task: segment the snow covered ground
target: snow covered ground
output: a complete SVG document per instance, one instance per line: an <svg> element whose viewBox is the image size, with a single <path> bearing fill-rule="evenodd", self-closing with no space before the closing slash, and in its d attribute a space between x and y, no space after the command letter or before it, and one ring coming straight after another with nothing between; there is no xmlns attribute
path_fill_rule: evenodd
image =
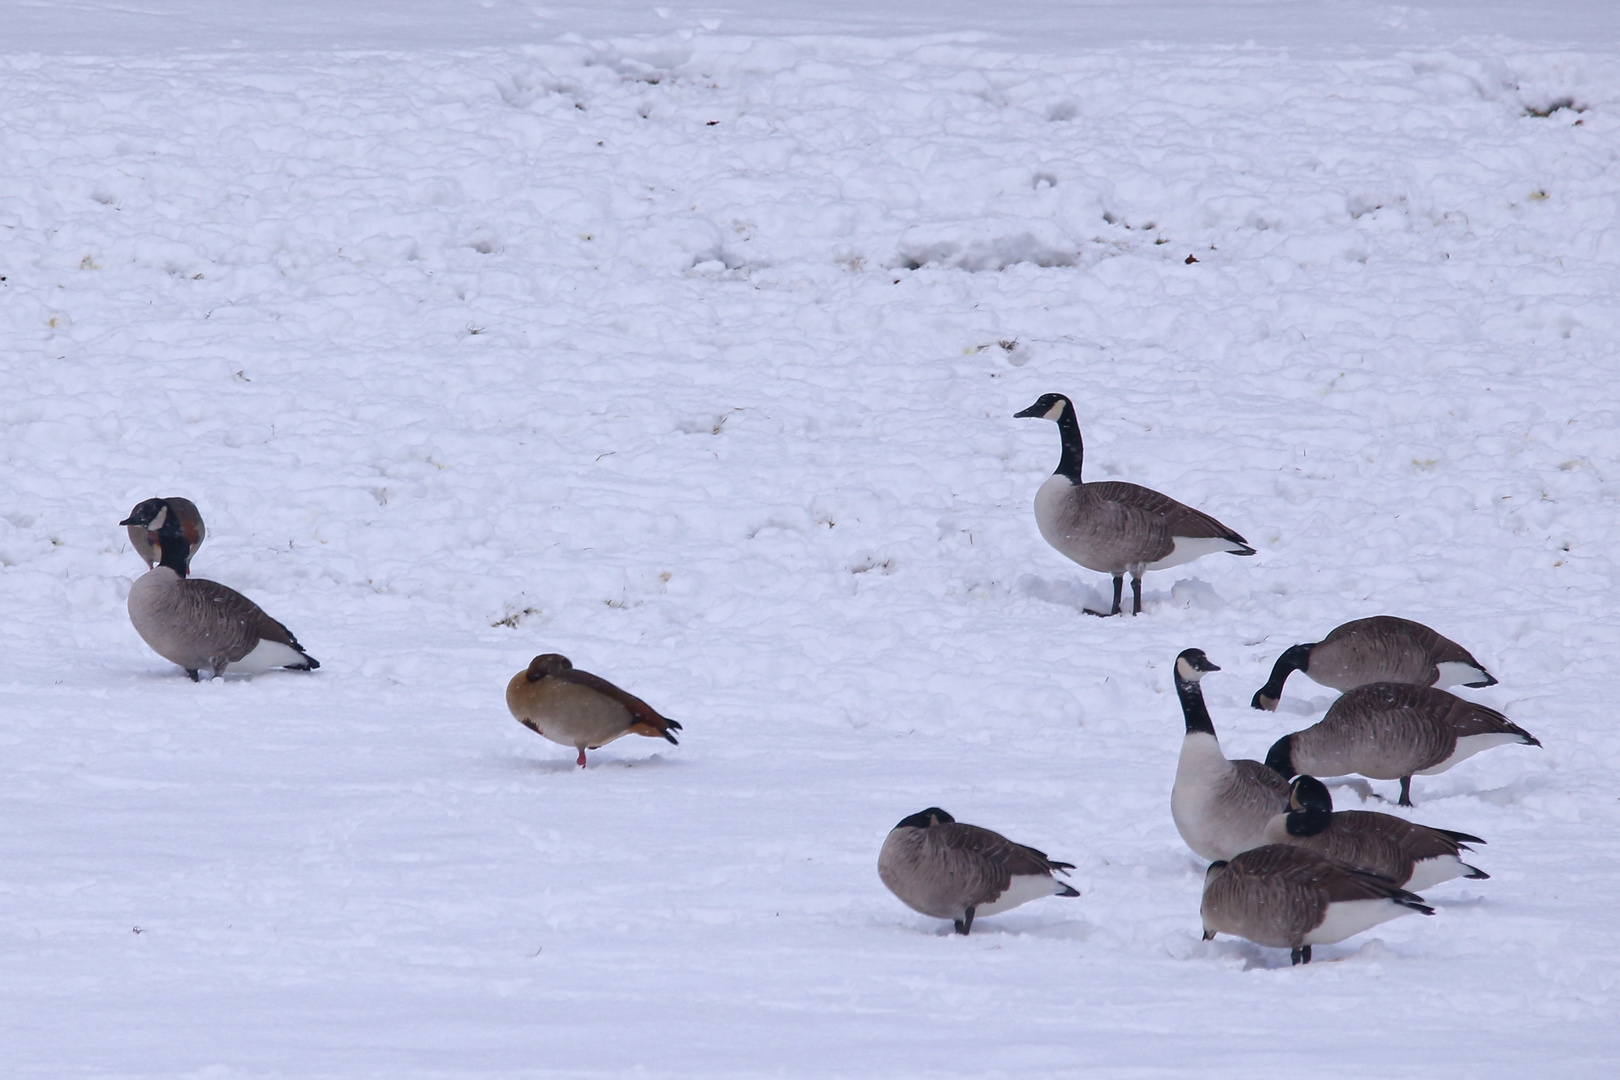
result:
<svg viewBox="0 0 1620 1080"><path fill-rule="evenodd" d="M1618 1050L1620 823L1611 673L1620 649L1620 312L1620 38L1608 5L1566 3L1521 26L1507 5L1235 4L1232 27L1173 3L1087 6L1013 5L1007 34L964 4L880 14L826 4L676 9L507 5L283 5L287 20L177 0L165 6L15 5L0 61L0 651L0 1056L18 1077L1241 1076L1281 1066L1324 1076L1608 1076ZM1416 782L1414 820L1484 835L1486 880L1431 889L1436 917L1400 919L1288 969L1286 953L1198 935L1202 864L1177 837L1167 804L1182 727L1169 661L1196 645L1225 670L1203 683L1229 754L1250 757L1322 713L1334 695L1296 676L1277 715L1246 707L1280 649L1380 611L1419 618L1470 647L1502 683L1472 692L1542 738ZM1054 426L1010 416L1050 389L1075 397L1094 476L1144 482L1220 516L1261 550L1149 576L1143 618L1090 620L1107 582L1066 562L1037 535L1029 502L1059 455ZM323 669L193 685L134 635L123 600L142 566L116 524L141 497L189 495L211 529L195 570L250 594L295 631ZM901 906L876 879L877 846L900 817L933 804L1075 863L1080 900L1046 900L980 922L968 939ZM599 751L585 772L506 714L504 681L544 650L612 679L685 724L681 747L631 738Z"/></svg>

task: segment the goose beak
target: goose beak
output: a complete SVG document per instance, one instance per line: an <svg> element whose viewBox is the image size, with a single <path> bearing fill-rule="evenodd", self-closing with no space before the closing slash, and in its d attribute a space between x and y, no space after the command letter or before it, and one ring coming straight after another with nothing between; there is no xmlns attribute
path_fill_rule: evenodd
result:
<svg viewBox="0 0 1620 1080"><path fill-rule="evenodd" d="M1012 415L1015 418L1044 417L1045 412L1037 403Z"/></svg>
<svg viewBox="0 0 1620 1080"><path fill-rule="evenodd" d="M134 516L123 520L117 523L122 526L139 525L147 524L144 522L137 522Z"/></svg>

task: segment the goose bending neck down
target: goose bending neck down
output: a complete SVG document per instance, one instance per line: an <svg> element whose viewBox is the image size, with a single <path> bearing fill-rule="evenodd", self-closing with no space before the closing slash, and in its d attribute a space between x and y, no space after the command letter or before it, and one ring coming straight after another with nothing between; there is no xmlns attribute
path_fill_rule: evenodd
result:
<svg viewBox="0 0 1620 1080"><path fill-rule="evenodd" d="M1289 811L1274 818L1266 830L1266 842L1288 844L1306 849L1324 857L1385 876L1398 885L1416 892L1454 878L1488 879L1489 874L1462 861L1460 854L1471 849L1467 845L1486 843L1473 835L1429 827L1387 814L1363 811L1334 811L1330 792L1317 778L1301 774L1290 785Z"/></svg>
<svg viewBox="0 0 1620 1080"><path fill-rule="evenodd" d="M1171 797L1172 816L1183 839L1194 852L1207 860L1227 859L1247 849L1265 843L1265 830L1273 818L1288 807L1288 783L1257 760L1227 760L1221 748L1199 684L1206 673L1219 670L1200 649L1187 649L1175 661L1175 682L1185 719L1185 732Z"/></svg>
<svg viewBox="0 0 1620 1080"><path fill-rule="evenodd" d="M887 836L879 854L878 869L881 880L899 900L920 913L952 921L957 934L968 935L977 915L993 916L1043 896L1078 897L1078 891L1053 876L1073 869L1073 864L1051 860L1041 851L1014 842L991 830L955 821L951 815L935 806L902 819Z"/></svg>
<svg viewBox="0 0 1620 1080"><path fill-rule="evenodd" d="M181 517L162 500L147 500L122 525L138 527L158 536L160 563L134 582L128 597L128 610L134 628L154 651L183 668L194 681L200 681L200 671L206 667L215 678L229 669L235 672L253 674L276 668L307 671L320 667L319 661L308 655L292 633L242 594L212 581L188 577L188 562L194 546Z"/></svg>
<svg viewBox="0 0 1620 1080"><path fill-rule="evenodd" d="M1434 914L1422 897L1403 889L1389 879L1294 846L1273 843L1246 851L1227 861L1215 861L1207 871L1201 911L1205 941L1220 933L1236 935L1267 947L1290 948L1293 964L1310 963L1313 944L1333 944L1391 919L1414 913Z"/></svg>
<svg viewBox="0 0 1620 1080"><path fill-rule="evenodd" d="M1053 419L1060 431L1062 451L1057 470L1037 490L1034 508L1038 527L1044 539L1059 552L1085 568L1113 576L1113 602L1109 612L1084 609L1090 614L1104 617L1121 614L1124 575L1132 576L1133 615L1141 613L1141 577L1144 572L1173 567L1219 551L1248 557L1256 553L1243 537L1217 520L1156 491L1130 483L1111 481L1085 483L1082 479L1083 443L1072 403L1064 394L1048 393L1014 416Z"/></svg>
<svg viewBox="0 0 1620 1080"><path fill-rule="evenodd" d="M1340 697L1317 724L1276 740L1265 761L1279 776L1290 778L1303 773L1315 776L1340 776L1354 773L1374 779L1400 779L1399 805L1411 807L1410 786L1413 775L1435 775L1486 749L1510 743L1540 746L1540 741L1499 712L1433 688L1387 682L1358 687Z"/></svg>
<svg viewBox="0 0 1620 1080"><path fill-rule="evenodd" d="M1319 642L1296 644L1279 655L1267 683L1255 693L1251 703L1255 709L1275 711L1288 675L1297 670L1319 684L1343 691L1377 682L1391 682L1440 687L1460 684L1480 689L1498 682L1466 649L1423 624L1390 615L1354 620L1338 626Z"/></svg>

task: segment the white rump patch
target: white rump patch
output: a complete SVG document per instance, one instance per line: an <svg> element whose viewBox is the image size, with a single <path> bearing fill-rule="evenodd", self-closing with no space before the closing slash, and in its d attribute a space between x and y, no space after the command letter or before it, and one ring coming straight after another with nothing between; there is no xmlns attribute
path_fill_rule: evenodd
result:
<svg viewBox="0 0 1620 1080"><path fill-rule="evenodd" d="M1028 874L1013 876L1006 891L996 901L976 907L976 916L987 916L1004 912L1041 897L1055 895L1063 890L1063 885L1050 875Z"/></svg>
<svg viewBox="0 0 1620 1080"><path fill-rule="evenodd" d="M1161 560L1147 565L1145 569L1151 571L1177 566L1216 552L1235 552L1245 550L1243 546L1222 538L1197 538L1173 537L1173 550Z"/></svg>
<svg viewBox="0 0 1620 1080"><path fill-rule="evenodd" d="M1474 665L1454 661L1438 664L1438 678L1434 686L1443 687L1486 681L1488 674Z"/></svg>
<svg viewBox="0 0 1620 1080"><path fill-rule="evenodd" d="M1478 753L1491 748L1509 743L1523 743L1522 737L1514 733L1501 732L1466 736L1458 739L1454 752L1442 762L1430 768L1418 771L1415 775L1435 775L1448 770L1458 763Z"/></svg>
<svg viewBox="0 0 1620 1080"><path fill-rule="evenodd" d="M307 665L309 659L301 652L282 643L261 639L256 647L240 660L228 664L226 671L253 675L276 668Z"/></svg>
<svg viewBox="0 0 1620 1080"><path fill-rule="evenodd" d="M1308 945L1336 943L1379 924L1404 915L1413 914L1415 910L1385 899L1366 899L1331 903L1328 907L1323 923L1304 937L1303 943Z"/></svg>
<svg viewBox="0 0 1620 1080"><path fill-rule="evenodd" d="M1418 892L1440 883L1464 876L1474 870L1455 855L1442 855L1418 861L1415 865L1413 873L1410 879L1403 887L1411 891Z"/></svg>

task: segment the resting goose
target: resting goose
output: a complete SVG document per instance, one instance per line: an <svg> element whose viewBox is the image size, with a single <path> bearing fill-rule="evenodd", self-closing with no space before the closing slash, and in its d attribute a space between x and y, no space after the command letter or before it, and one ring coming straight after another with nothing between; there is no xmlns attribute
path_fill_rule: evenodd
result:
<svg viewBox="0 0 1620 1080"><path fill-rule="evenodd" d="M1124 574L1132 575L1133 615L1141 613L1141 575L1146 571L1173 567L1219 551L1248 557L1256 553L1241 536L1213 518L1153 490L1124 481L1082 482L1083 443L1071 400L1060 394L1048 393L1014 417L1038 417L1056 421L1062 440L1062 453L1057 470L1037 491L1033 508L1041 536L1058 551L1085 568L1113 575L1113 605L1108 613L1085 609L1090 615L1105 616L1120 615Z"/></svg>
<svg viewBox="0 0 1620 1080"><path fill-rule="evenodd" d="M627 734L660 737L678 746L674 731L682 730L682 724L662 716L645 702L596 675L574 668L569 659L557 653L535 656L528 668L511 678L505 694L509 710L520 723L549 740L578 750L577 766L586 767L586 749L596 749Z"/></svg>
<svg viewBox="0 0 1620 1080"><path fill-rule="evenodd" d="M1191 849L1206 860L1226 859L1265 842L1265 830L1274 817L1288 810L1288 784L1271 769L1253 760L1227 760L1222 751L1200 689L1202 675L1219 670L1200 649L1187 649L1175 661L1175 683L1184 714L1186 729L1171 796L1171 813L1180 834Z"/></svg>
<svg viewBox="0 0 1620 1080"><path fill-rule="evenodd" d="M1331 795L1325 785L1312 776L1302 775L1293 779L1288 812L1276 816L1266 830L1265 842L1287 844L1312 851L1326 858L1377 873L1414 892L1461 876L1486 880L1490 875L1461 861L1460 853L1469 849L1466 845L1486 843L1477 836L1415 824L1389 814L1363 811L1334 812Z"/></svg>
<svg viewBox="0 0 1620 1080"><path fill-rule="evenodd" d="M1053 877L1054 872L1068 872L1074 864L1051 860L1041 851L1015 843L988 829L956 822L952 816L935 806L902 819L886 837L878 857L879 878L899 900L920 913L953 921L956 933L967 936L977 915L996 915L1043 896L1078 897L1078 891Z"/></svg>
<svg viewBox="0 0 1620 1080"><path fill-rule="evenodd" d="M1204 940L1212 939L1216 933L1228 933L1268 947L1290 948L1293 964L1310 963L1313 944L1333 944L1386 921L1415 912L1433 915L1423 898L1374 873L1349 866L1296 846L1272 844L1246 851L1229 860L1212 863L1207 872L1201 908Z"/></svg>
<svg viewBox="0 0 1620 1080"><path fill-rule="evenodd" d="M1317 724L1279 739L1269 750L1265 763L1286 779L1305 772L1314 776L1336 776L1354 773L1376 779L1401 779L1399 806L1411 806L1410 785L1412 775L1435 775L1486 749L1511 742L1539 746L1540 742L1498 711L1458 698L1443 690L1384 681L1356 688L1340 697Z"/></svg>
<svg viewBox="0 0 1620 1080"><path fill-rule="evenodd" d="M251 675L275 668L309 671L321 665L305 651L291 632L243 595L216 582L188 577L188 559L193 548L180 516L162 499L142 503L122 524L141 528L158 536L160 563L135 581L128 597L128 613L137 632L158 654L184 668L193 681L200 681L199 671L206 667L215 678L227 670Z"/></svg>
<svg viewBox="0 0 1620 1080"><path fill-rule="evenodd" d="M1343 623L1319 642L1296 645L1284 651L1276 662L1268 682L1253 696L1252 707L1274 712L1285 682L1292 671L1299 670L1319 684L1343 691L1376 682L1406 683L1419 686L1447 686L1460 684L1477 688L1493 685L1497 682L1468 651L1423 624L1392 616L1377 616Z"/></svg>
<svg viewBox="0 0 1620 1080"><path fill-rule="evenodd" d="M197 507L190 500L180 497L170 497L163 499L148 499L137 505L122 524L126 525L131 544L150 569L160 561L160 547L156 531L148 525L135 524L137 517L155 521L159 511L165 507L179 520L181 530L190 545L186 558L187 567L205 538L206 530Z"/></svg>

